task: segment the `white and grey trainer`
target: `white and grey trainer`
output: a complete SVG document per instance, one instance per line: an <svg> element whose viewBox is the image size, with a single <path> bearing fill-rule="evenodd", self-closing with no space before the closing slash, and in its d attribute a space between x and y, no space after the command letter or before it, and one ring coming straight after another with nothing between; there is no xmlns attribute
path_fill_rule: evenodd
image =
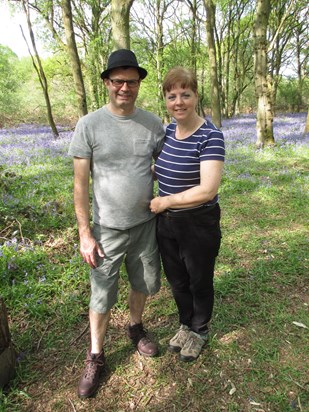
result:
<svg viewBox="0 0 309 412"><path fill-rule="evenodd" d="M187 340L190 336L190 330L188 326L182 324L175 335L169 342L169 344L168 349L173 352L180 352Z"/></svg>
<svg viewBox="0 0 309 412"><path fill-rule="evenodd" d="M182 348L180 352L180 360L188 362L193 361L197 359L200 354L203 347L206 343L208 338L207 334L203 335L200 335L190 330L190 334L188 338Z"/></svg>

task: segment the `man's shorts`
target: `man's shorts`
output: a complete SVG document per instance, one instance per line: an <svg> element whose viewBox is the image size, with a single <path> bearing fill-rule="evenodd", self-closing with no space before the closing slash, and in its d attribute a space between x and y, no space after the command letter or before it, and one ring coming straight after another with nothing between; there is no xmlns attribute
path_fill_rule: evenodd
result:
<svg viewBox="0 0 309 412"><path fill-rule="evenodd" d="M93 235L102 248L104 255L103 259L97 256L98 267L91 270L91 291L90 308L97 313L107 313L114 305L117 301L119 273L120 268L124 260L131 289L149 295L155 294L160 288L160 275L161 269L160 258L156 238L156 218L126 230L120 230L108 228L95 224L93 230Z"/></svg>

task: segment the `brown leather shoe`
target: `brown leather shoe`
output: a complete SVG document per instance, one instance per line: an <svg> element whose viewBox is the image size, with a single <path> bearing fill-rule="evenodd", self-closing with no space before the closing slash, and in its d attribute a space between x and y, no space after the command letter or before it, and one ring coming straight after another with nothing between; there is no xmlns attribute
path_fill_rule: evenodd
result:
<svg viewBox="0 0 309 412"><path fill-rule="evenodd" d="M103 350L98 354L92 354L88 350L85 362L86 366L80 379L78 389L78 396L81 398L86 398L90 397L94 395L99 385L100 380L100 376L104 368L104 363L105 359Z"/></svg>
<svg viewBox="0 0 309 412"><path fill-rule="evenodd" d="M152 357L157 355L158 353L158 347L155 343L151 341L147 335L147 331L144 328L142 323L138 324L136 324L132 326L128 325L128 334L129 338L130 338L140 354L147 357Z"/></svg>

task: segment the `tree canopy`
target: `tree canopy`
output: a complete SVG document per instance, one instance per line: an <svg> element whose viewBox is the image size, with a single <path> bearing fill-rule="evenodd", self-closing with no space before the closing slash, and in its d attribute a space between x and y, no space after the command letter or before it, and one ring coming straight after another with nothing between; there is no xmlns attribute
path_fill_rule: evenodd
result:
<svg viewBox="0 0 309 412"><path fill-rule="evenodd" d="M57 79L47 76L53 105L62 107L61 99L71 98L68 108L75 110L69 114L71 118L79 116L82 99L78 100L83 84L76 81L77 66L73 68L79 58L86 99L83 107L93 110L105 103L107 95L100 80L100 73L106 65L108 56L113 49L121 47L130 47L136 54L141 65L147 68L149 74L143 83L139 98L139 104L157 113L165 120L166 114L162 100L161 85L163 77L170 67L180 65L193 68L199 79L200 111L214 116L217 110L220 116L229 117L242 112L257 112L256 75L254 61L257 57L256 52L256 20L258 5L267 1L241 0L226 1L222 0L158 0L154 2L147 0L72 0L48 2L41 0L23 0L29 8L37 35L49 50L48 66L54 65L54 72L58 72ZM297 111L307 110L308 98L308 34L306 1L301 0L275 0L270 2L269 17L265 31L265 76L272 112L288 109L286 95L291 88L288 105ZM60 83L71 92L64 96L53 88ZM74 44L69 45L73 35L77 51L72 54ZM20 4L12 0L6 0L17 9ZM64 6L71 11L64 20ZM64 71L63 62L70 67ZM64 78L59 74L67 71ZM75 93L75 102L71 99ZM48 63L43 60L43 67ZM55 114L58 119L57 109Z"/></svg>

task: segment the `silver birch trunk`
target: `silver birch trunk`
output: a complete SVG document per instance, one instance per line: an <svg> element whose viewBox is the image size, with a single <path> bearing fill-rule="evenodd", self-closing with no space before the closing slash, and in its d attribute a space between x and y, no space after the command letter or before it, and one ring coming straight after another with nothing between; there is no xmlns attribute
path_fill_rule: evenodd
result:
<svg viewBox="0 0 309 412"><path fill-rule="evenodd" d="M113 50L122 49L130 49L129 21L130 13L130 9L132 5L134 0L111 0L111 18L112 32Z"/></svg>
<svg viewBox="0 0 309 412"><path fill-rule="evenodd" d="M205 7L207 16L206 23L206 28L208 48L210 69L211 91L211 100L212 120L215 125L219 128L221 127L221 119L220 96L219 85L217 71L216 48L214 38L215 14L215 8L214 4L212 0L204 0Z"/></svg>
<svg viewBox="0 0 309 412"><path fill-rule="evenodd" d="M26 39L23 32L22 27L21 28L22 34L27 45L29 53L31 57L34 68L36 70L43 93L46 105L47 111L47 116L49 124L52 130L53 135L56 137L60 136L55 123L52 112L52 106L50 101L48 88L48 84L38 51L37 49L30 16L29 1L23 0L22 5L26 16L28 29L33 49L35 54L35 59L32 54Z"/></svg>
<svg viewBox="0 0 309 412"><path fill-rule="evenodd" d="M73 21L71 4L71 0L62 0L62 14L65 31L66 40L67 46L67 51L70 59L73 77L75 88L77 95L79 116L84 116L88 112L87 108L86 93L83 78L81 66L76 43L73 25Z"/></svg>
<svg viewBox="0 0 309 412"><path fill-rule="evenodd" d="M257 5L254 29L255 49L254 53L255 61L255 88L257 99L257 120L256 124L257 136L256 146L260 148L269 145L274 145L273 126L273 121L272 92L272 88L268 76L267 51L268 46L267 37L267 30L270 12L271 9L270 0L257 0Z"/></svg>
<svg viewBox="0 0 309 412"><path fill-rule="evenodd" d="M308 109L306 121L305 127L304 134L309 133L309 109Z"/></svg>

